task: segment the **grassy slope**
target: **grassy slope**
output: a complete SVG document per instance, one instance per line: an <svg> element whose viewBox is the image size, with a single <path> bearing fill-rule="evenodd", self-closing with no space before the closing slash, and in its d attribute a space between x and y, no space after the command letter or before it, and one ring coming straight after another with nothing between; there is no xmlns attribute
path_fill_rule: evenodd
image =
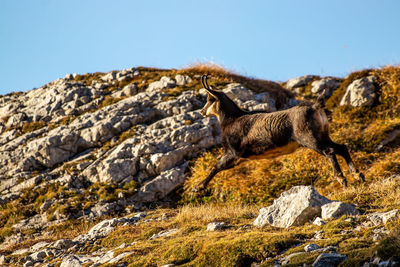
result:
<svg viewBox="0 0 400 267"><path fill-rule="evenodd" d="M355 222L346 222L344 218L332 221L321 227L310 225L288 229L279 229L268 227L261 229L243 226L251 224L259 208L267 205L283 191L300 184L309 184L315 186L319 192L329 198L357 204L362 213L400 208L400 179L387 179L395 174L400 174L400 148L389 148L382 152L373 152L386 133L400 124L400 67L386 67L382 69L355 72L344 79L341 86L327 102L331 117L330 131L333 140L348 145L354 160L366 175L367 182L363 184L350 179L350 186L346 189L339 186L333 179L328 161L311 150L299 149L295 153L272 160L257 160L244 162L232 169L219 173L211 183L208 195L200 196L190 194L190 189L202 179L222 152L219 148L207 152L191 163L191 174L181 191L182 197L178 208L158 208L152 211L150 217L155 220L134 226L121 227L109 237L102 241L102 245L115 248L123 243L129 244L135 241L135 245L119 250L134 252L128 259L132 266L155 265L174 262L178 264L204 266L214 265L223 266L243 265L254 260L259 262L271 256L263 265L270 266L275 256L287 250L285 255L302 250L317 230L325 230L324 240L315 242L320 245L339 245L339 252L347 254L349 258L342 266L358 266L360 262L371 258L376 250L384 258L391 253L400 253L399 231L395 222L387 226L394 233L377 244L372 239L373 226L361 231L348 234L340 231L353 229ZM282 104L289 93L282 91L276 83L245 78L217 67L200 65L180 70L163 70L142 68L140 77L106 89L110 92L129 83L137 83L140 90L144 90L150 82L158 80L165 75L172 77L179 73L193 76L208 73L213 75L212 83L219 86L232 82L239 82L256 91L267 91L279 98L278 104ZM38 208L45 198L55 198L64 188L47 188L44 192L27 192L23 200L15 200L0 209L1 236L12 234L11 224L38 212ZM372 108L360 108L338 107L338 103L346 88L353 80L370 74L377 74L380 87L379 104ZM84 196L74 196L71 191L71 203L65 207L55 207L63 211L89 209L98 199L111 200L122 190L130 190L130 186L112 187L97 184L91 186L94 198L88 205ZM53 232L72 237L87 231L91 224L77 221L69 221L52 228ZM233 226L222 232L205 232L206 224L213 221L224 221ZM184 90L202 88L197 78L189 85L166 90L170 97L174 97ZM179 232L171 237L152 240L147 239L159 230L179 228ZM312 262L319 254L308 254L307 258L299 257L292 260L297 264ZM99 78L100 73L78 76L77 79L88 83ZM107 98L101 106L120 100ZM302 98L312 98L306 87ZM131 133L123 133L120 138L129 137ZM345 175L350 177L341 159ZM21 244L17 247L25 247L33 242ZM31 125L35 129L45 126L41 125ZM66 170L71 171L71 166L66 165ZM31 128L27 124L24 133ZM56 237L44 237L52 241ZM70 123L74 117L65 120ZM109 148L110 144L105 144L104 148Z"/></svg>

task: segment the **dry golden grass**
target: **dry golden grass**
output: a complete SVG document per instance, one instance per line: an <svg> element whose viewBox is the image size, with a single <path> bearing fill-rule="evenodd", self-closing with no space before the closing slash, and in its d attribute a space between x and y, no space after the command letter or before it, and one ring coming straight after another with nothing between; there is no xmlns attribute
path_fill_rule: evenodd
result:
<svg viewBox="0 0 400 267"><path fill-rule="evenodd" d="M236 221L241 218L251 218L258 213L259 207L254 205L234 204L227 205L214 203L206 203L208 204L196 205L190 204L182 206L178 209L178 213L173 221L181 225L190 222L194 222L202 224L206 224L211 222L220 221L231 222Z"/></svg>
<svg viewBox="0 0 400 267"><path fill-rule="evenodd" d="M392 209L400 207L400 178L386 178L388 179L373 181L368 181L367 183L361 184L357 186L352 186L343 189L339 191L334 191L326 192L326 196L330 199L332 199L358 204L360 208L364 208L366 211L371 210Z"/></svg>

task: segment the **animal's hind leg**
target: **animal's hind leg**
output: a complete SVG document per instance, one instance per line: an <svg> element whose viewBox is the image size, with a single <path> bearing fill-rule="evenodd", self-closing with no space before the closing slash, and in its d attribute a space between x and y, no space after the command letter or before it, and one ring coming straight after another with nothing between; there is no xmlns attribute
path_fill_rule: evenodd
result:
<svg viewBox="0 0 400 267"><path fill-rule="evenodd" d="M331 145L334 150L334 153L339 155L343 157L345 159L347 166L348 164L349 171L350 173L354 173L356 174L356 178L364 182L365 180L364 174L361 172L359 170L355 165L351 158L350 154L346 145L336 143L332 141L331 140Z"/></svg>
<svg viewBox="0 0 400 267"><path fill-rule="evenodd" d="M211 170L208 176L198 184L198 186L193 189L192 188L192 192L199 192L205 189L210 181L212 180L217 173L223 170L229 169L229 168L233 167L234 163L237 158L235 154L231 152L229 152L224 154L214 166Z"/></svg>

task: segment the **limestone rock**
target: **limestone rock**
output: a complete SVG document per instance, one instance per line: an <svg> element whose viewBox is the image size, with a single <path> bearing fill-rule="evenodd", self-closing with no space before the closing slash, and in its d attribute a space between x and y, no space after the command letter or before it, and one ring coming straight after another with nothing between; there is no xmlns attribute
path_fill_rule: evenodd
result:
<svg viewBox="0 0 400 267"><path fill-rule="evenodd" d="M30 256L34 262L41 261L47 256L45 252L41 251L37 252L35 252L31 254L30 255Z"/></svg>
<svg viewBox="0 0 400 267"><path fill-rule="evenodd" d="M207 229L205 230L210 231L214 231L221 230L227 227L225 223L223 222L212 222L207 225Z"/></svg>
<svg viewBox="0 0 400 267"><path fill-rule="evenodd" d="M330 200L322 196L311 186L293 186L290 190L283 192L279 198L274 200L273 204L271 206L261 209L259 215L253 223L255 226L263 226L267 224L277 227L283 227L287 228L291 226L301 225L312 220L321 214L321 206L330 202Z"/></svg>
<svg viewBox="0 0 400 267"><path fill-rule="evenodd" d="M149 238L150 240L155 239L162 237L167 237L177 233L180 230L178 229L170 229L168 230L164 230L158 233L153 235Z"/></svg>
<svg viewBox="0 0 400 267"><path fill-rule="evenodd" d="M133 96L138 93L138 89L136 84L128 84L119 91L117 91L111 95L114 97L122 97L126 96L128 97Z"/></svg>
<svg viewBox="0 0 400 267"><path fill-rule="evenodd" d="M255 99L254 98L254 93L250 90L238 83L233 83L229 84L222 90L227 96L233 100L238 100L242 102Z"/></svg>
<svg viewBox="0 0 400 267"><path fill-rule="evenodd" d="M112 71L101 77L101 80L106 81L111 81L115 79L116 79L116 77L117 71Z"/></svg>
<svg viewBox="0 0 400 267"><path fill-rule="evenodd" d="M325 97L330 97L334 91L338 88L340 84L337 80L337 79L327 77L319 80L313 81L311 84L311 92L315 94L321 94L323 91Z"/></svg>
<svg viewBox="0 0 400 267"><path fill-rule="evenodd" d="M317 245L313 243L309 244L304 247L305 252L310 252L315 250L320 249L320 246Z"/></svg>
<svg viewBox="0 0 400 267"><path fill-rule="evenodd" d="M321 211L322 219L325 220L331 219L335 219L339 218L344 215L358 215L359 213L357 209L356 209L354 205L349 204L337 201L333 201L324 205L321 207Z"/></svg>
<svg viewBox="0 0 400 267"><path fill-rule="evenodd" d="M73 255L70 255L63 259L63 260L60 266L61 267L81 267L83 265L83 261L82 263L77 256Z"/></svg>
<svg viewBox="0 0 400 267"><path fill-rule="evenodd" d="M354 107L371 106L374 102L376 98L376 78L373 76L368 76L354 81L348 86L346 92L341 101L339 105L350 105Z"/></svg>
<svg viewBox="0 0 400 267"><path fill-rule="evenodd" d="M149 92L155 92L168 88L172 88L176 86L176 81L170 77L164 76L158 81L156 81L150 84L149 85L146 91Z"/></svg>
<svg viewBox="0 0 400 267"><path fill-rule="evenodd" d="M334 267L338 266L341 262L347 259L347 256L345 255L340 254L336 253L323 253L318 256L318 257L314 262L312 266L315 267Z"/></svg>
<svg viewBox="0 0 400 267"><path fill-rule="evenodd" d="M388 222L392 221L399 217L400 217L400 211L397 209L392 210L387 212L378 212L367 215L367 218L372 221L375 226L383 224L384 225Z"/></svg>
<svg viewBox="0 0 400 267"><path fill-rule="evenodd" d="M163 198L183 183L185 179L184 172L188 165L189 164L185 163L180 166L171 169L163 172L158 176L149 182L143 185L140 189L136 198L138 200L145 202L150 202L158 200Z"/></svg>
<svg viewBox="0 0 400 267"><path fill-rule="evenodd" d="M307 75L303 76L294 78L291 79L286 82L286 88L290 89L294 89L295 88L307 85L312 79L316 77L317 76L311 75Z"/></svg>
<svg viewBox="0 0 400 267"><path fill-rule="evenodd" d="M190 76L186 75L183 75L179 74L175 76L176 84L179 86L185 85L191 82L192 82L192 80Z"/></svg>
<svg viewBox="0 0 400 267"><path fill-rule="evenodd" d="M69 248L73 246L74 244L74 242L70 239L61 239L56 241L50 246L55 248L57 249L64 250Z"/></svg>
<svg viewBox="0 0 400 267"><path fill-rule="evenodd" d="M122 223L131 224L145 217L147 215L144 213L139 213L131 217L115 218L104 220L92 227L88 232L88 233L80 235L73 239L73 242L84 243L90 240L95 240L99 238L105 237L113 231L117 224Z"/></svg>
<svg viewBox="0 0 400 267"><path fill-rule="evenodd" d="M314 221L313 220L313 224L320 226L326 224L326 222L321 219L323 218L319 217L316 217Z"/></svg>

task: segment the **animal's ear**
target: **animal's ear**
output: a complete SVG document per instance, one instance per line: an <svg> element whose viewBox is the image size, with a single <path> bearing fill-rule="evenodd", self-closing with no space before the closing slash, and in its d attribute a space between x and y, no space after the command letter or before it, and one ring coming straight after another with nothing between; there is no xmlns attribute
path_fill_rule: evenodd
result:
<svg viewBox="0 0 400 267"><path fill-rule="evenodd" d="M220 93L216 90L214 89L217 89L213 86L211 87L209 86L207 81L208 75L203 75L201 78L201 79L203 86L206 90L209 95L213 96L213 97L218 99L218 97Z"/></svg>

